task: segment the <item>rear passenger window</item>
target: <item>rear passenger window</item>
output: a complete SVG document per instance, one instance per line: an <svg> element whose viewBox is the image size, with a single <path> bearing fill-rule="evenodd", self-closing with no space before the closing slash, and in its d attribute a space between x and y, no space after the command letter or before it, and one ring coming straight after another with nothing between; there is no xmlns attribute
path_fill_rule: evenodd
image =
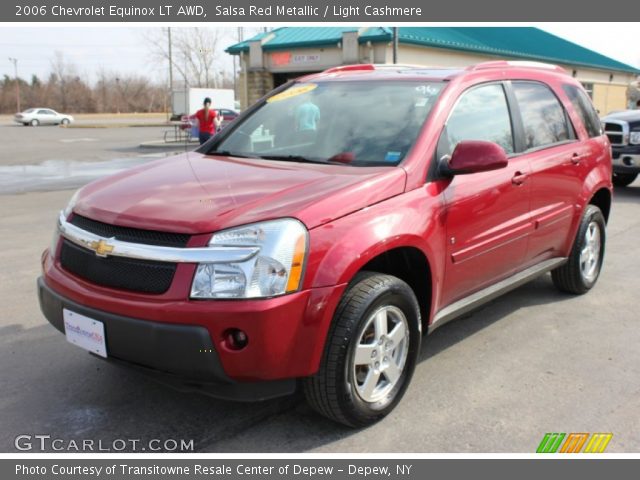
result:
<svg viewBox="0 0 640 480"><path fill-rule="evenodd" d="M602 135L602 124L594 107L586 93L579 88L573 85L563 85L563 89L571 102L574 109L579 116L590 138L596 137Z"/></svg>
<svg viewBox="0 0 640 480"><path fill-rule="evenodd" d="M450 116L438 144L438 157L451 154L458 143L465 140L480 140L493 142L499 144L508 154L514 152L511 121L504 90L501 85L492 84L475 88L462 94Z"/></svg>
<svg viewBox="0 0 640 480"><path fill-rule="evenodd" d="M531 149L551 145L569 140L571 136L564 109L554 93L546 86L538 83L514 82L513 87L514 93L517 100L522 117L525 137L525 149Z"/></svg>

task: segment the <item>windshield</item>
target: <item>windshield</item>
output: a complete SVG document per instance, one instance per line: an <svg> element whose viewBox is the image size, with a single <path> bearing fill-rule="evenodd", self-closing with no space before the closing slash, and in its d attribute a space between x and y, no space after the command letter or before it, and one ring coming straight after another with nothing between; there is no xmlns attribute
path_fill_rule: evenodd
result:
<svg viewBox="0 0 640 480"><path fill-rule="evenodd" d="M350 82L295 83L287 89L271 97L232 131L227 137L218 142L214 141L208 153L213 153L281 160L339 163L354 165L397 165L408 153L444 85L443 82L370 81L366 82Z"/></svg>

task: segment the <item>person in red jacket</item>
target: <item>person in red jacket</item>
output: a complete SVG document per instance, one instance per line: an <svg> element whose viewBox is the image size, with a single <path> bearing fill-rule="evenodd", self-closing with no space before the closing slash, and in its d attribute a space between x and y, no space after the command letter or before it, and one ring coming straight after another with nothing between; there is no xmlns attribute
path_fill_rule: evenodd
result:
<svg viewBox="0 0 640 480"><path fill-rule="evenodd" d="M221 119L215 110L211 108L212 100L208 97L203 100L203 108L196 112L195 117L198 121L199 127L199 139L200 145L204 143L213 135L214 135L221 122Z"/></svg>

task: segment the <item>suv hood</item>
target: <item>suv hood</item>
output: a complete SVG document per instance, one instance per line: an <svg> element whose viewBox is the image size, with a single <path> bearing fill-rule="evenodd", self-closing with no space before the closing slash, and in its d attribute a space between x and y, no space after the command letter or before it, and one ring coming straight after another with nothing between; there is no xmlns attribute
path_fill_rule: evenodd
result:
<svg viewBox="0 0 640 480"><path fill-rule="evenodd" d="M400 167L356 167L212 156L192 152L146 164L91 183L81 190L73 212L106 223L137 228L193 234L208 233L230 227L273 218L294 217L302 221L309 229L399 194L405 189L406 172Z"/></svg>
<svg viewBox="0 0 640 480"><path fill-rule="evenodd" d="M640 121L640 110L625 110L627 111L622 111L609 114L602 119L606 121L610 119L613 120L622 120L632 122Z"/></svg>

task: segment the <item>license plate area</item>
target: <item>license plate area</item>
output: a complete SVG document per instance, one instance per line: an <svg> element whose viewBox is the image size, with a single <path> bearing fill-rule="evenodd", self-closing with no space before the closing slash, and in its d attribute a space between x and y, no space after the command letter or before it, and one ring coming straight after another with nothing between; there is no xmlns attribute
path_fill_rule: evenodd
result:
<svg viewBox="0 0 640 480"><path fill-rule="evenodd" d="M103 322L91 318L63 308L63 315L65 334L67 341L88 351L96 354L104 358L107 358L106 342Z"/></svg>

